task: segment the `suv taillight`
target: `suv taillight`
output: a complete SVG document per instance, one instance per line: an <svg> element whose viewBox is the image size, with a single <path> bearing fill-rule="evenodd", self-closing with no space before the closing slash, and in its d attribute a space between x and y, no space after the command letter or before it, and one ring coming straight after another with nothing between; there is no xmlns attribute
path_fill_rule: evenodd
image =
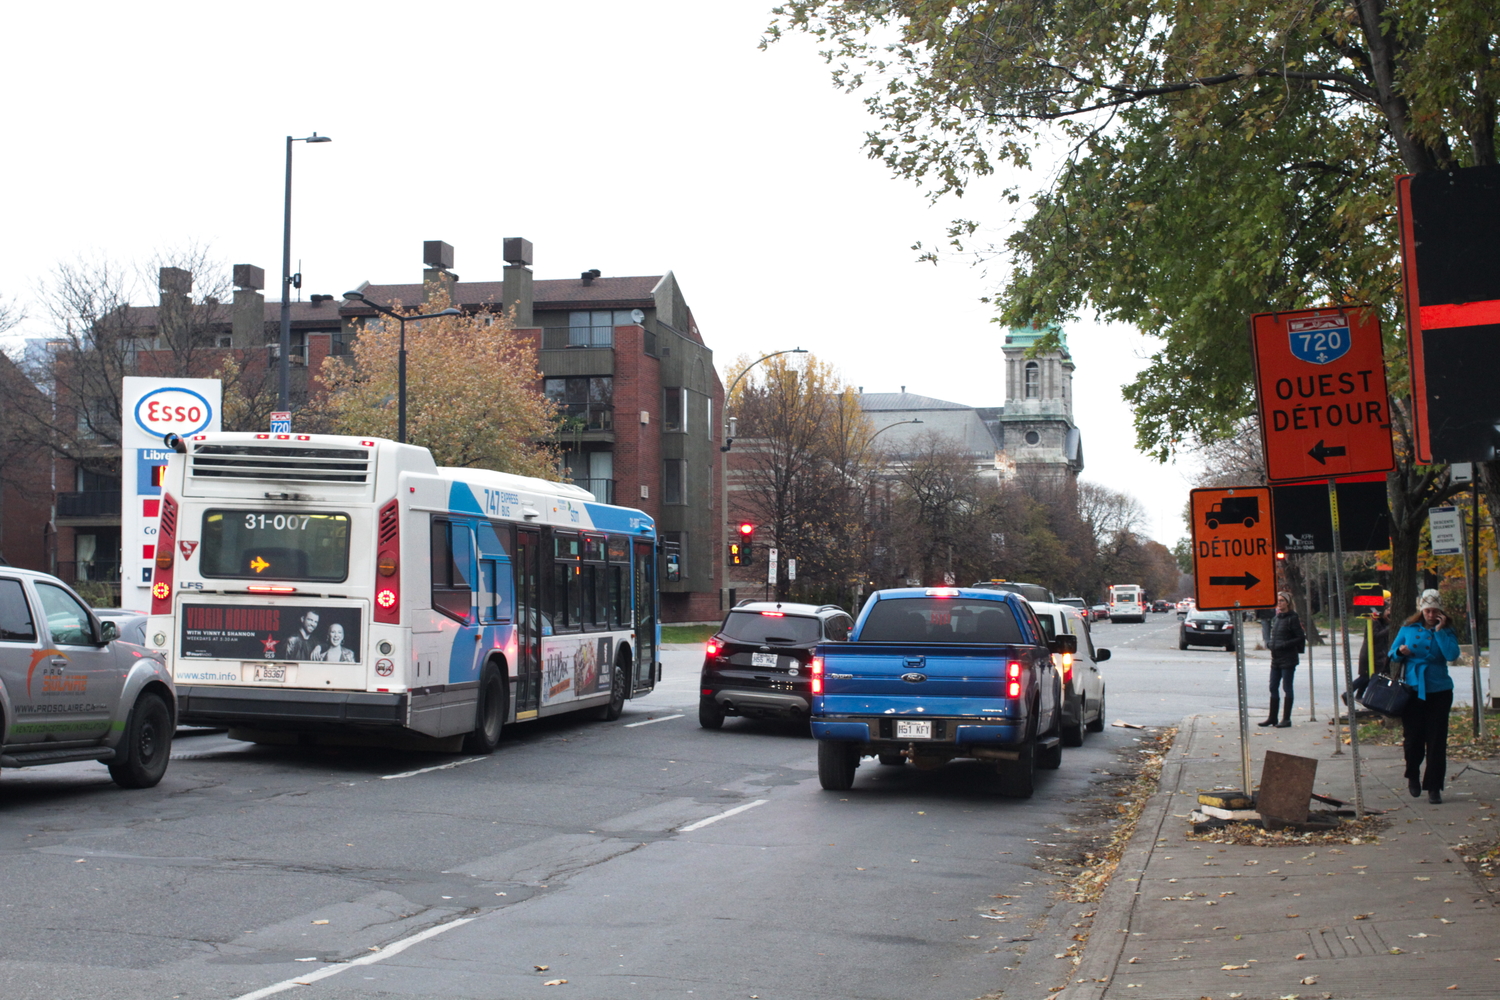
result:
<svg viewBox="0 0 1500 1000"><path fill-rule="evenodd" d="M823 694L823 685L824 665L821 657L814 656L811 661L810 665L811 675L811 693L815 695L819 695Z"/></svg>
<svg viewBox="0 0 1500 1000"><path fill-rule="evenodd" d="M710 637L705 644L705 655L710 658L715 658L719 656L723 648L723 644L716 639Z"/></svg>
<svg viewBox="0 0 1500 1000"><path fill-rule="evenodd" d="M1019 698L1021 693L1021 676L1022 664L1018 661L1009 661L1007 665L1006 678L1006 698Z"/></svg>
<svg viewBox="0 0 1500 1000"><path fill-rule="evenodd" d="M1073 653L1063 653L1061 656L1063 671L1063 681L1065 685L1070 685L1073 677L1074 661Z"/></svg>

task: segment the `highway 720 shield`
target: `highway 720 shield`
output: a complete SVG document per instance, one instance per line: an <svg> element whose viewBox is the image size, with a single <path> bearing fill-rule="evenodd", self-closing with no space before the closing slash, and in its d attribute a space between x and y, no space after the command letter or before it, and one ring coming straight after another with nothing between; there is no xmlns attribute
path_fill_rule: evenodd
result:
<svg viewBox="0 0 1500 1000"><path fill-rule="evenodd" d="M1225 610L1274 606L1275 600L1275 553L1271 493L1269 487L1235 487L1191 490L1191 509L1196 605L1203 610Z"/></svg>

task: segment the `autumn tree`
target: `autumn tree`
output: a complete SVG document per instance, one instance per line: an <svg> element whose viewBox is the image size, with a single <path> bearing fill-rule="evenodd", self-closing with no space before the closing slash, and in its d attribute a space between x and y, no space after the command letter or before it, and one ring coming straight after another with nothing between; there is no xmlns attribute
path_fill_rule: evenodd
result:
<svg viewBox="0 0 1500 1000"><path fill-rule="evenodd" d="M798 595L849 604L865 580L871 543L866 465L874 456L869 446L873 431L855 393L829 364L809 354L799 362L781 354L752 367L750 356L740 358L728 373L735 390L726 405L738 422L731 476L731 500L736 515L757 523L756 545L777 547L783 559L798 560ZM794 591L784 571L778 575L777 595L784 598Z"/></svg>
<svg viewBox="0 0 1500 1000"><path fill-rule="evenodd" d="M767 41L790 29L818 38L839 84L860 91L877 122L866 142L871 155L936 195L964 193L976 178L1061 153L1002 246L986 248L975 220L958 220L950 233L955 247L1003 253L1014 266L996 298L1004 322L1064 318L1086 310L1160 338L1150 365L1127 389L1141 448L1164 458L1192 439L1223 439L1251 411L1250 358L1243 333L1249 313L1333 304L1371 304L1386 320L1400 468L1388 480L1393 522L1393 607L1398 616L1413 608L1418 529L1427 509L1450 489L1445 471L1424 469L1413 458L1398 306L1400 287L1392 180L1399 173L1495 165L1500 8L1488 0L1451 0L1440 5L1352 0L1253 5L1217 0L1187 6L1155 0L1026 2L1014 0L791 0L777 7ZM1493 502L1500 487L1500 464L1481 470Z"/></svg>
<svg viewBox="0 0 1500 1000"><path fill-rule="evenodd" d="M440 466L482 468L554 480L559 479L554 438L557 412L541 391L541 375L529 342L515 335L510 318L498 312L485 311L406 323L408 441L429 449ZM333 433L396 438L398 425L398 368L399 324L394 319L367 320L349 355L326 357L320 371L325 393L311 404L309 416ZM419 309L393 308L408 315L440 311L450 305L437 285L432 298Z"/></svg>

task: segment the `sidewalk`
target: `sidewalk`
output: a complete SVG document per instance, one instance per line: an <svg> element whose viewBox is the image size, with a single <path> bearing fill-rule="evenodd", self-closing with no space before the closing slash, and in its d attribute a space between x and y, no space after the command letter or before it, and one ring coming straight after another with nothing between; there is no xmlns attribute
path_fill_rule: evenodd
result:
<svg viewBox="0 0 1500 1000"><path fill-rule="evenodd" d="M1226 713L1186 717L1128 848L1098 907L1081 962L1067 988L1056 995L1067 1000L1272 1000L1292 996L1346 1000L1500 996L1500 893L1487 892L1454 849L1462 836L1491 841L1500 830L1500 761L1450 761L1442 805L1408 795L1400 747L1361 747L1365 808L1385 811L1390 822L1375 844L1294 843L1263 848L1188 840L1198 791L1241 784L1237 715ZM1250 727L1254 778L1258 781L1266 749L1318 759L1315 791L1354 803L1351 752L1333 756L1335 744L1325 711L1314 724L1301 708L1289 729Z"/></svg>

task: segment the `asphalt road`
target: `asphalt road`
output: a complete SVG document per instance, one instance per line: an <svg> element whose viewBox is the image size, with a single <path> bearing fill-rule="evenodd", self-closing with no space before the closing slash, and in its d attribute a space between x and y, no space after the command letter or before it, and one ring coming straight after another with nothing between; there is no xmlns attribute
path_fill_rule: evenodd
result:
<svg viewBox="0 0 1500 1000"><path fill-rule="evenodd" d="M958 1000L992 994L1040 996L1057 981L1076 908L1061 903L1048 864L1099 825L1094 815L1123 768L1115 753L1142 734L1113 726L1066 753L1029 802L999 798L990 772L962 762L929 772L864 763L849 793L820 790L812 740L791 728L737 719L710 733L696 723L697 650L666 651L664 683L612 724L568 718L513 727L495 755L482 758L388 751L250 746L213 734L178 737L169 774L156 790L116 790L101 765L84 764L6 771L0 779L0 995L9 1000L85 998L432 997L692 998ZM1218 650L1176 648L1176 618L1168 613L1140 625L1096 624L1095 642L1114 651L1105 667L1109 717L1152 727L1235 706L1234 656ZM1252 665L1252 692L1263 685L1264 664Z"/></svg>

